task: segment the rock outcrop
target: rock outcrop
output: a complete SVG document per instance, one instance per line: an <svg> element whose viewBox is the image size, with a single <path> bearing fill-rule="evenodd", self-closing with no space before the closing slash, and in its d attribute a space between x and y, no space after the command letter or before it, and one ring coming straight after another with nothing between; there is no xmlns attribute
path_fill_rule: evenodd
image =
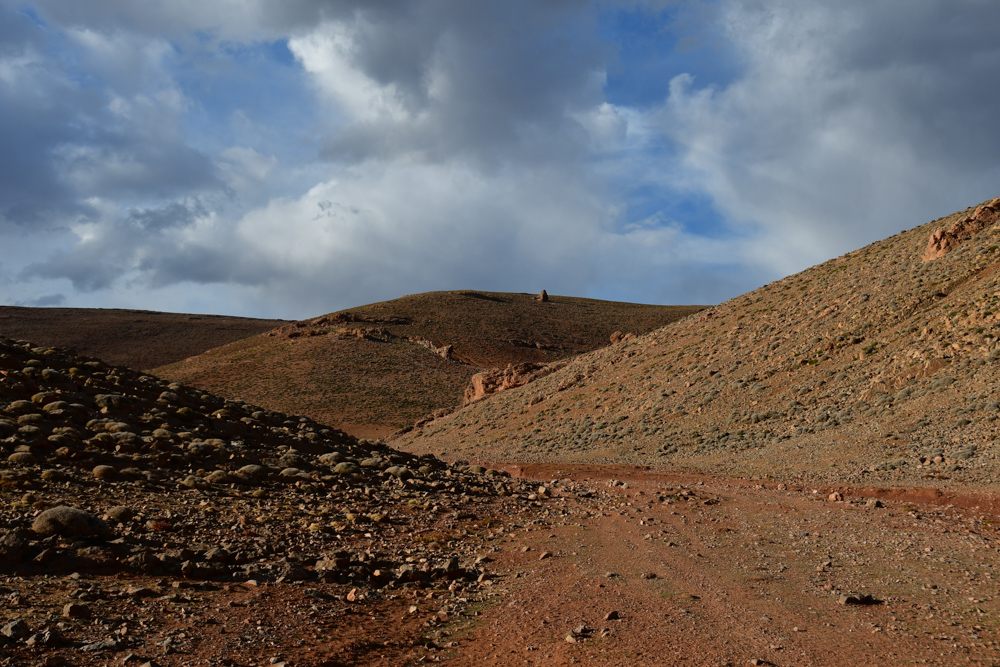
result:
<svg viewBox="0 0 1000 667"><path fill-rule="evenodd" d="M495 368L478 373L472 377L471 382L465 393L464 403L468 404L482 399L494 393L522 386L547 375L560 368L566 364L517 363L519 364L509 364L504 368Z"/></svg>
<svg viewBox="0 0 1000 667"><path fill-rule="evenodd" d="M937 230L931 235L923 257L924 262L931 261L940 257L947 253L955 247L1000 220L1000 198L996 198L988 203L977 207L972 214L966 216L953 223L949 228Z"/></svg>

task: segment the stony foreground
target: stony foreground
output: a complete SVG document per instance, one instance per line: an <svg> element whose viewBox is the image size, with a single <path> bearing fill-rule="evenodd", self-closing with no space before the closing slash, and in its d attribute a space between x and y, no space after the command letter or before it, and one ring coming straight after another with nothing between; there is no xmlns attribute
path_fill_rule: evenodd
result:
<svg viewBox="0 0 1000 667"><path fill-rule="evenodd" d="M8 577L1 584L8 607L3 632L22 637L1 659L8 665L283 665L299 667L342 665L413 665L437 661L455 665L707 665L996 664L1000 650L1000 600L996 595L997 545L996 516L968 507L854 495L848 490L789 487L603 466L510 466L545 489L543 507L499 527L470 524L464 543L475 546L482 573L473 580L431 578L369 590L312 577L305 581L204 580L182 576L107 575L96 571ZM440 540L460 533L440 522L431 532Z"/></svg>
<svg viewBox="0 0 1000 667"><path fill-rule="evenodd" d="M349 436L306 419L263 410L61 351L3 339L0 343L0 431L3 460L0 467L0 593L6 601L0 615L0 649L8 664L102 664L125 656L181 665L195 655L223 664L253 664L289 645L280 628L292 618L274 596L308 612L336 618L347 604L362 609L427 588L447 593L446 614L476 600L490 580L477 556L483 539L540 512L544 498L505 472L471 466L450 466L430 456L417 457ZM266 602L276 625L232 628L232 619ZM207 630L220 630L225 637L201 646ZM177 629L190 621L199 631Z"/></svg>

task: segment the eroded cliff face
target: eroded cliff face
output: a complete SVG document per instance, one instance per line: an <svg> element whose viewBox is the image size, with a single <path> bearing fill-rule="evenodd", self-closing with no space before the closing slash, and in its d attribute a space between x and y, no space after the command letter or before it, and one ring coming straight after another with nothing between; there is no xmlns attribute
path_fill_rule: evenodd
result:
<svg viewBox="0 0 1000 667"><path fill-rule="evenodd" d="M932 234L928 242L923 258L924 262L931 261L944 255L961 243L997 223L1000 218L1000 197L976 208L974 212L961 218L945 229L939 229Z"/></svg>
<svg viewBox="0 0 1000 667"><path fill-rule="evenodd" d="M508 364L505 368L494 368L478 373L472 377L469 387L465 390L464 404L473 403L495 393L522 386L547 375L565 366L565 362L549 364L531 363Z"/></svg>

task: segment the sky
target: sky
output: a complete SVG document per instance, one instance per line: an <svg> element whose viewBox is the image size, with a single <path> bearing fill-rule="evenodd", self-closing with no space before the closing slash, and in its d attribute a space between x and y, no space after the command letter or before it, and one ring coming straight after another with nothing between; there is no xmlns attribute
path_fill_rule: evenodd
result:
<svg viewBox="0 0 1000 667"><path fill-rule="evenodd" d="M9 305L128 308L298 319L419 292L466 289L557 294L659 304L711 304L1000 194L1000 4L992 0L618 0L282 0L0 0L0 303Z"/></svg>

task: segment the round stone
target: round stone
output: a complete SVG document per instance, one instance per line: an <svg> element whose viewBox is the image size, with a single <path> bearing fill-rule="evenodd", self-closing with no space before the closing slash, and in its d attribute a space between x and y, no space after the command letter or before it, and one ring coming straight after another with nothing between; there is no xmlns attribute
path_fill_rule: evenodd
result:
<svg viewBox="0 0 1000 667"><path fill-rule="evenodd" d="M106 465L98 465L93 469L92 474L96 479L103 481L111 481L117 478L118 472L114 467Z"/></svg>
<svg viewBox="0 0 1000 667"><path fill-rule="evenodd" d="M341 475L349 475L357 472L359 469L357 465L351 462L342 462L337 464L334 468L334 473Z"/></svg>
<svg viewBox="0 0 1000 667"><path fill-rule="evenodd" d="M26 466L35 464L36 460L34 456L31 452L25 452L14 452L7 457L8 462L13 464Z"/></svg>
<svg viewBox="0 0 1000 667"><path fill-rule="evenodd" d="M44 536L57 535L64 537L88 537L92 536L105 537L110 537L114 533L106 522L81 509L67 506L58 506L42 512L34 521L31 528L34 532Z"/></svg>
<svg viewBox="0 0 1000 667"><path fill-rule="evenodd" d="M135 515L134 512L131 508L124 506L116 506L107 510L106 514L108 518L120 524L129 522L133 520Z"/></svg>
<svg viewBox="0 0 1000 667"><path fill-rule="evenodd" d="M232 478L230 474L223 470L215 470L204 479L209 482L215 484L227 484L232 483Z"/></svg>
<svg viewBox="0 0 1000 667"><path fill-rule="evenodd" d="M267 474L267 469L262 466L254 464L250 464L242 467L237 471L238 475L246 479L259 480L266 478Z"/></svg>

